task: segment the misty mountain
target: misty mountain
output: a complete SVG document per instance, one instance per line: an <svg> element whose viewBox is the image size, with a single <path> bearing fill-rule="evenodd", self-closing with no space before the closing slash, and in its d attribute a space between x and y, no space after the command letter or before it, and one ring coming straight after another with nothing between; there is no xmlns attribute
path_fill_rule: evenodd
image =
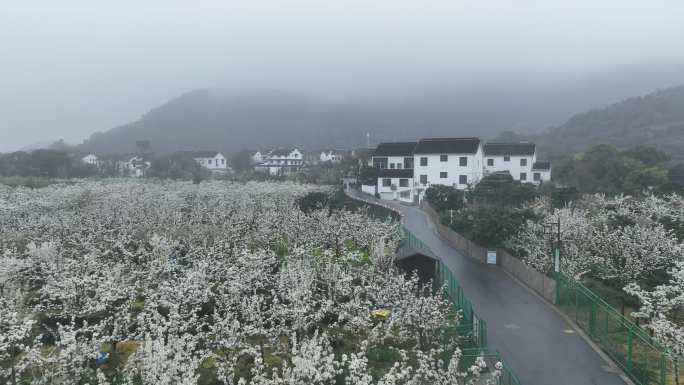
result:
<svg viewBox="0 0 684 385"><path fill-rule="evenodd" d="M547 152L553 157L582 151L595 144L602 143L611 144L621 148L625 148L643 144L655 146L668 152L675 158L684 160L684 85L661 90L644 96L630 98L601 109L596 109L572 116L564 125L551 128L542 134L530 137L535 140L543 151Z"/></svg>
<svg viewBox="0 0 684 385"><path fill-rule="evenodd" d="M587 92L586 85L575 85L564 87L536 87L521 85L453 86L405 96L343 100L318 97L306 94L271 91L231 91L219 89L208 89L189 92L152 110L134 122L93 135L79 146L80 150L101 153L125 153L134 151L136 140L149 139L155 152L197 149L215 149L228 152L273 146L302 146L308 149L332 147L362 147L366 145L366 132L370 133L371 146L383 141L414 140L421 137L440 136L469 136L492 137L500 131L507 130L530 133L563 121L575 113L625 94L624 87L604 87L604 92Z"/></svg>
<svg viewBox="0 0 684 385"><path fill-rule="evenodd" d="M301 146L306 149L334 147L354 148L366 146L366 133L370 133L371 146L383 141L414 140L421 137L458 136L477 136L487 139L502 131L513 130L538 143L541 151L551 158L580 151L596 143L610 143L623 148L638 144L653 144L679 157L684 157L684 86L667 89L641 97L631 98L602 109L596 109L573 116L577 112L596 107L630 94L627 88L603 84L599 87L583 84L561 87L490 86L450 87L405 97L343 100L318 97L310 94L260 90L232 91L221 89L207 89L188 92L152 110L134 122L95 134L78 146L78 150L102 153L127 153L135 151L135 141L142 139L151 140L153 152L163 153L181 150L214 149L230 153L245 148L252 149L275 146Z"/></svg>

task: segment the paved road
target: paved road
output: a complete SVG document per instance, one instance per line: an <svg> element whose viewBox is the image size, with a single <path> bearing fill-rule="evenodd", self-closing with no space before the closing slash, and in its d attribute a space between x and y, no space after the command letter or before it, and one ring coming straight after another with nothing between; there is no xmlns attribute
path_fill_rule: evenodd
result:
<svg viewBox="0 0 684 385"><path fill-rule="evenodd" d="M427 245L451 270L459 281L467 298L471 300L476 312L487 321L488 345L498 350L516 373L524 385L579 385L592 384L625 385L624 381L615 373L604 368L608 365L568 323L548 304L519 284L497 266L480 264L462 255L451 247L438 236L432 223L424 212L416 207L383 201L390 206L400 210L404 215L406 227Z"/></svg>

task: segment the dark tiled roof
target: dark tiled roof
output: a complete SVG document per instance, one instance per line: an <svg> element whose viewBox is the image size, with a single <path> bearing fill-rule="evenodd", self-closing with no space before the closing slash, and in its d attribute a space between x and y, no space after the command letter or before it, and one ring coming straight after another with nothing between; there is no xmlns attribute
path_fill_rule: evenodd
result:
<svg viewBox="0 0 684 385"><path fill-rule="evenodd" d="M413 178L413 169L380 169L378 175L379 177L384 178Z"/></svg>
<svg viewBox="0 0 684 385"><path fill-rule="evenodd" d="M206 150L201 150L197 151L188 151L187 153L194 158L212 158L216 156L216 155L220 153L218 151Z"/></svg>
<svg viewBox="0 0 684 385"><path fill-rule="evenodd" d="M294 148L285 148L283 149L275 149L271 150L268 154L270 156L279 156L284 157L282 156L287 156L295 150Z"/></svg>
<svg viewBox="0 0 684 385"><path fill-rule="evenodd" d="M414 150L414 154L473 154L477 152L480 142L480 138L469 137L471 138L435 138L421 139L417 144Z"/></svg>
<svg viewBox="0 0 684 385"><path fill-rule="evenodd" d="M413 150L416 145L416 142L388 142L384 143L380 143L375 150L371 156L410 156L413 154Z"/></svg>
<svg viewBox="0 0 684 385"><path fill-rule="evenodd" d="M500 156L509 155L517 156L526 155L533 155L535 152L535 144L530 142L502 142L498 143L488 143L483 146L484 156Z"/></svg>
<svg viewBox="0 0 684 385"><path fill-rule="evenodd" d="M535 170L549 170L551 169L551 165L550 161L538 161L534 163L532 169Z"/></svg>

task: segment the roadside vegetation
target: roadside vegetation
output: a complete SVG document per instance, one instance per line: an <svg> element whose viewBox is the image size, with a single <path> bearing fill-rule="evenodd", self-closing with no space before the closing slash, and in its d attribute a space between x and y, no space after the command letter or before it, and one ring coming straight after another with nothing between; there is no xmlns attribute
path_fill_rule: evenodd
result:
<svg viewBox="0 0 684 385"><path fill-rule="evenodd" d="M472 190L461 193L449 187L431 187L426 194L427 201L440 212L443 223L475 242L488 247L503 247L533 268L545 274L552 272L552 246L557 235L550 225L560 221L561 249L561 269L563 273L580 281L626 316L633 319L666 347L679 356L684 354L684 318L681 310L684 305L684 199L680 193L681 187L668 178L667 155L657 150L641 147L619 152L610 147L598 146L573 159L572 164L561 167L560 176L554 172L554 185L546 185L536 188L514 181L507 175L495 174L488 176ZM563 185L561 181L574 183Z"/></svg>

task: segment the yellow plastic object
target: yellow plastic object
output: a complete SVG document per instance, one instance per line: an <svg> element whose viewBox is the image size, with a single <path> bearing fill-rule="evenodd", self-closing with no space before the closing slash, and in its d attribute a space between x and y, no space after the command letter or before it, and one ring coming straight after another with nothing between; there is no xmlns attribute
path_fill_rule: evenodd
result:
<svg viewBox="0 0 684 385"><path fill-rule="evenodd" d="M371 312L371 315L375 318L381 320L385 320L389 318L391 314L391 310L387 309L379 309Z"/></svg>

